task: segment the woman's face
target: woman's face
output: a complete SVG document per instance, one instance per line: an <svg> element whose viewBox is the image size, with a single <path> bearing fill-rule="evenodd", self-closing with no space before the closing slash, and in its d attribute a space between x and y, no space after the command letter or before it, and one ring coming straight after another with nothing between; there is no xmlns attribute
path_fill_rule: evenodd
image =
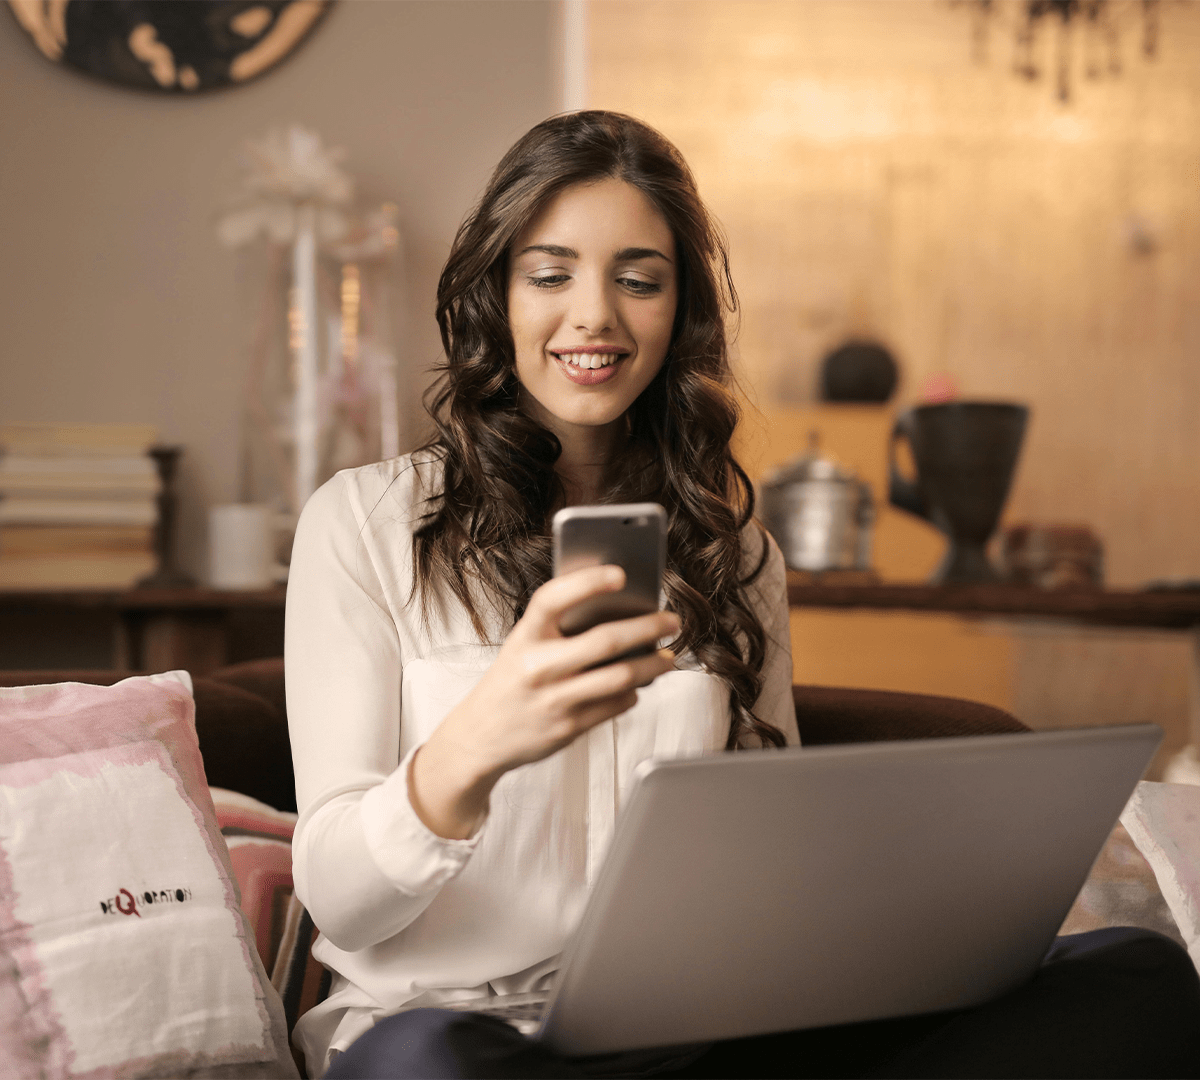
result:
<svg viewBox="0 0 1200 1080"><path fill-rule="evenodd" d="M678 294L675 244L668 224L647 197L629 183L612 178L567 188L552 199L518 236L511 249L508 306L518 376L536 418L564 441L597 434L596 429L615 424L661 369L670 343Z"/></svg>

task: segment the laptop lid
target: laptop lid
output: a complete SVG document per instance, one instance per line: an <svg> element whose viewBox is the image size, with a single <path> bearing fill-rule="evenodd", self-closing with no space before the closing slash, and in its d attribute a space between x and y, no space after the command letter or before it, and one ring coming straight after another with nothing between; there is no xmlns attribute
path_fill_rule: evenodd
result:
<svg viewBox="0 0 1200 1080"><path fill-rule="evenodd" d="M1135 726L739 753L643 764L595 889L566 957L539 1036L563 1054L578 1055L712 1040L918 1013L979 1004L1021 983L1037 968L1162 735L1160 728Z"/></svg>

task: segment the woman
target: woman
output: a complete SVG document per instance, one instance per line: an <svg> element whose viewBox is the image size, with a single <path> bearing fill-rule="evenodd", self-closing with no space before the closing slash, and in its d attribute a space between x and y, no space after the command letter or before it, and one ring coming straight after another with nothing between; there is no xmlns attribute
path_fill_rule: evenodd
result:
<svg viewBox="0 0 1200 1080"><path fill-rule="evenodd" d="M791 666L782 558L752 518L753 492L728 447L736 420L722 314L734 303L725 250L678 151L647 126L615 113L585 112L546 120L513 146L459 232L440 281L437 313L447 360L433 404L436 437L414 455L337 475L308 502L296 534L287 608L288 701L301 814L294 840L295 887L322 933L313 953L334 972L332 993L296 1027L312 1075L346 1075L561 1075L580 1066L552 1058L502 1026L432 1008L390 1016L398 1008L546 988L595 878L631 775L644 758L799 743L790 694ZM664 611L563 638L560 615L582 599L621 586L621 571L601 566L550 580L549 517L564 504L643 501L662 502L670 516ZM677 1069L669 1055L651 1055L640 1068ZM691 1067L728 1069L716 1049ZM633 648L664 644L646 656L613 662ZM764 1064L738 1049L749 1074Z"/></svg>
<svg viewBox="0 0 1200 1080"><path fill-rule="evenodd" d="M736 419L722 317L731 293L723 248L678 151L646 126L611 114L585 113L540 124L510 151L458 236L440 283L438 314L447 360L433 410L438 436L419 454L338 475L311 499L298 529L289 588L287 670L301 818L294 843L297 889L323 933L315 954L336 973L331 998L301 1022L299 1037L314 1069L399 1005L538 988L551 976L611 837L616 805L635 766L648 755L712 753L728 746L796 743L782 558L751 518L753 491L728 449ZM557 618L580 599L621 585L619 571L601 567L550 581L549 516L563 504L601 501L661 501L670 517L665 611L562 639ZM673 647L615 665L602 662L665 638Z"/></svg>

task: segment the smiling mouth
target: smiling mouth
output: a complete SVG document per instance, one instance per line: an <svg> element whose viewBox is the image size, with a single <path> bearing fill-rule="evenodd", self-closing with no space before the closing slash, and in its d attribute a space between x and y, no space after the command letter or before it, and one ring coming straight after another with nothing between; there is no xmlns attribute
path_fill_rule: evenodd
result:
<svg viewBox="0 0 1200 1080"><path fill-rule="evenodd" d="M609 367L629 354L622 352L569 352L565 353L555 352L551 354L561 362L582 370L592 370Z"/></svg>

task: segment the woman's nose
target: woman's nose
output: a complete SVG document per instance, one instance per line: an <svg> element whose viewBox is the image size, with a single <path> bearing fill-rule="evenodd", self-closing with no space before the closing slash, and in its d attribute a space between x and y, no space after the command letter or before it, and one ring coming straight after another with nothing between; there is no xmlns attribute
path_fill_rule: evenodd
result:
<svg viewBox="0 0 1200 1080"><path fill-rule="evenodd" d="M572 326L577 330L594 335L611 329L615 322L615 311L611 294L607 282L582 275L576 279L576 287L570 291L572 304L570 315Z"/></svg>

